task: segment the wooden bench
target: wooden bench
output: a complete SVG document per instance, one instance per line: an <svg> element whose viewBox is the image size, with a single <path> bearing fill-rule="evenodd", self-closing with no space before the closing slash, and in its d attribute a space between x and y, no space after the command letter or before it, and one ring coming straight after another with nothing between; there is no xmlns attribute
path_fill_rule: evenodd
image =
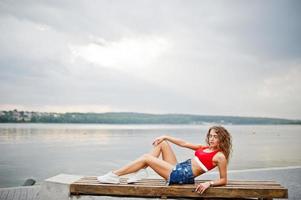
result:
<svg viewBox="0 0 301 200"><path fill-rule="evenodd" d="M100 184L95 177L85 177L69 185L71 195L94 195L117 196L137 197L176 198L202 198L207 199L211 198L218 199L248 199L252 198L259 199L288 198L288 190L276 182L274 181L262 181L240 180L230 180L226 186L214 187L209 187L202 195L194 191L197 184L206 180L196 180L196 184L182 185L177 185L167 186L164 179L144 179L134 184L126 184L126 178L121 179L121 184Z"/></svg>

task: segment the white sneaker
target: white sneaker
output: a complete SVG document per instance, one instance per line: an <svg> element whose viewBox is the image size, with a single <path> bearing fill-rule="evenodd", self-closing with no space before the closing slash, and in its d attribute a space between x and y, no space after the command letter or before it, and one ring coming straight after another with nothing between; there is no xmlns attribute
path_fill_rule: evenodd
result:
<svg viewBox="0 0 301 200"><path fill-rule="evenodd" d="M115 174L111 171L112 172L109 172L106 174L102 176L98 176L97 179L100 183L116 184L120 183L120 178L119 176Z"/></svg>
<svg viewBox="0 0 301 200"><path fill-rule="evenodd" d="M146 169L141 169L132 176L127 179L127 183L132 184L130 183L135 183L143 179L148 177L148 173Z"/></svg>

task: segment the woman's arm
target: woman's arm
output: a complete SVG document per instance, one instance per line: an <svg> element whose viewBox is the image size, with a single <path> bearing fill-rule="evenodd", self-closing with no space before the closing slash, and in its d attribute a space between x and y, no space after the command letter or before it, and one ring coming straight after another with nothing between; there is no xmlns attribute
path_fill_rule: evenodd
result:
<svg viewBox="0 0 301 200"><path fill-rule="evenodd" d="M227 161L223 153L218 153L214 156L213 160L217 165L218 166L220 178L218 180L210 181L202 183L201 183L197 186L195 191L200 192L198 193L203 193L205 190L211 186L219 186L226 185L227 183Z"/></svg>
<svg viewBox="0 0 301 200"><path fill-rule="evenodd" d="M181 139L172 137L170 136L165 135L161 136L155 139L153 143L155 145L159 144L164 140L170 141L171 142L181 147L189 148L190 149L195 150L202 147L202 145L198 144L193 144Z"/></svg>

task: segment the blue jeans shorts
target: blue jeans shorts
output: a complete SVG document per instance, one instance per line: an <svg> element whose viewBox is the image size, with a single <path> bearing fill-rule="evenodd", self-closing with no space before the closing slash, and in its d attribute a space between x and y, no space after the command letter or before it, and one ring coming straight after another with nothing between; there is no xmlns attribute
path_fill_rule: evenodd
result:
<svg viewBox="0 0 301 200"><path fill-rule="evenodd" d="M194 184L194 176L192 170L191 163L191 159L189 159L185 161L177 164L172 171L167 181L167 185L178 184Z"/></svg>

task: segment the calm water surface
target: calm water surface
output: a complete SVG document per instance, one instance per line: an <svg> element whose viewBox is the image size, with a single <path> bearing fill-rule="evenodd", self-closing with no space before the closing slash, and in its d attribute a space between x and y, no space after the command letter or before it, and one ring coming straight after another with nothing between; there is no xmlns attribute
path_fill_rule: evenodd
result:
<svg viewBox="0 0 301 200"><path fill-rule="evenodd" d="M123 165L143 154L148 152L152 147L152 142L155 137L165 134L181 138L196 143L204 143L206 132L210 126L202 125L99 125L77 124L0 124L0 187L20 186L28 178L33 178L40 182L47 178L62 173L66 173L84 175L99 175ZM229 166L229 170L275 167L297 166L301 165L300 147L301 135L301 126L253 126L232 126L224 126L231 132L233 139L233 154ZM193 156L193 151L172 145L173 148L176 152L178 161L184 160Z"/></svg>

